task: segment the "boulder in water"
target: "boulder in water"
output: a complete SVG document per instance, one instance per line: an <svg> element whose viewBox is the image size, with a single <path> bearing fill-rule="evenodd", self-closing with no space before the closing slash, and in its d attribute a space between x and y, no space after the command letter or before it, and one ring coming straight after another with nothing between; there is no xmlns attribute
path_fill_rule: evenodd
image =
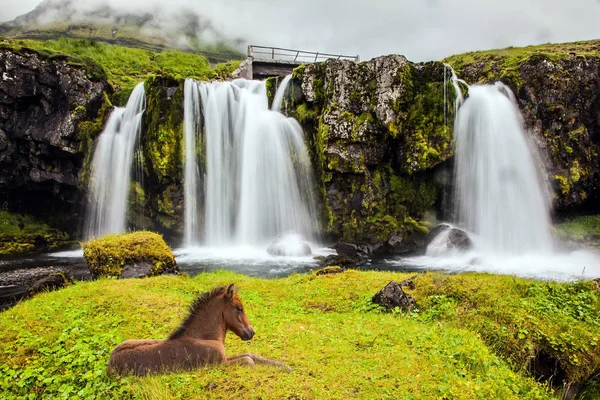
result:
<svg viewBox="0 0 600 400"><path fill-rule="evenodd" d="M291 233L283 233L276 238L267 249L267 251L270 255L277 256L284 256L293 257L308 256L312 254L312 251L308 243L304 242L299 234Z"/></svg>
<svg viewBox="0 0 600 400"><path fill-rule="evenodd" d="M430 234L428 250L432 250L433 245L437 248L437 252L441 252L454 249L464 251L471 249L473 246L472 242L468 234L464 231L460 229L452 227L446 224L440 224L433 229Z"/></svg>

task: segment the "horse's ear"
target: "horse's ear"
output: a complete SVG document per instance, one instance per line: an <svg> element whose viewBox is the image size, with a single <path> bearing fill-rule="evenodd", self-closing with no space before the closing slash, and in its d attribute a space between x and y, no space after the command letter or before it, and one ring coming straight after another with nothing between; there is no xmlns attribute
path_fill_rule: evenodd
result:
<svg viewBox="0 0 600 400"><path fill-rule="evenodd" d="M226 293L227 298L231 299L237 293L238 289L235 285L236 284L232 284L228 286Z"/></svg>

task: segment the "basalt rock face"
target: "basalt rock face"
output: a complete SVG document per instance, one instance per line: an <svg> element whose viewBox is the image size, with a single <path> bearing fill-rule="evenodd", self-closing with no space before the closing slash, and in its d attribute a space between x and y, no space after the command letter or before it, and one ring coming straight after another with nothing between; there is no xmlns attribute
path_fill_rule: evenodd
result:
<svg viewBox="0 0 600 400"><path fill-rule="evenodd" d="M29 50L12 50L0 47L0 207L42 216L74 234L77 224L83 190L81 182L86 156L90 154L91 140L101 130L106 104L104 92L110 89L104 77L95 70L91 74L89 66L71 61L65 56L48 55Z"/></svg>
<svg viewBox="0 0 600 400"><path fill-rule="evenodd" d="M438 192L433 179L433 168L452 156L451 129L453 118L453 104L444 102L444 93L449 100L454 98L453 89L444 83L444 65L436 62L419 64L411 63L401 56L385 56L361 63L337 60L303 66L295 70L285 110L302 124L314 162L322 205L322 224L325 231L344 242L371 245L386 242L393 236L404 238L425 230L419 221L437 200Z"/></svg>
<svg viewBox="0 0 600 400"><path fill-rule="evenodd" d="M139 229L148 229L160 232L171 240L180 239L183 231L183 209L184 205L183 178L183 80L166 77L151 77L145 83L147 98L147 109L144 115L141 141L143 152L144 181L143 188L138 184L133 184L131 189L129 214L130 222Z"/></svg>
<svg viewBox="0 0 600 400"><path fill-rule="evenodd" d="M510 51L504 56L499 56L484 60L477 58L467 61L459 56L453 57L447 61L457 65L457 73L470 84L477 83L492 83L499 80L510 86L516 96L520 110L523 114L525 126L535 144L541 150L547 170L547 179L552 189L556 212L575 212L582 208L592 208L598 212L600 203L600 44L589 42L561 46L571 47L571 52L552 53L543 49L529 56L517 58Z"/></svg>

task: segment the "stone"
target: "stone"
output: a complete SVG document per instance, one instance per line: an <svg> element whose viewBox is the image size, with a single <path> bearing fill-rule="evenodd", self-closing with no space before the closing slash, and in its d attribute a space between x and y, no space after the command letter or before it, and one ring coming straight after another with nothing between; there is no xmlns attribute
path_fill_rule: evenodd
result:
<svg viewBox="0 0 600 400"><path fill-rule="evenodd" d="M31 295L39 293L45 291L55 290L59 289L74 281L73 276L63 272L57 272L38 279L33 282L30 286L28 290L28 294Z"/></svg>
<svg viewBox="0 0 600 400"><path fill-rule="evenodd" d="M416 308L417 304L414 298L404 292L400 284L393 280L372 297L372 303L378 304L384 307L388 310L391 310L397 307L404 311L410 311Z"/></svg>
<svg viewBox="0 0 600 400"><path fill-rule="evenodd" d="M152 264L148 262L139 262L133 264L124 266L120 276L121 279L138 278L147 277L152 268Z"/></svg>
<svg viewBox="0 0 600 400"><path fill-rule="evenodd" d="M434 244L438 249L441 252L448 250L454 250L465 251L470 250L473 246L472 241L467 233L460 229L451 227L446 224L440 224L431 231L429 238L429 245ZM440 242L441 239L444 242Z"/></svg>

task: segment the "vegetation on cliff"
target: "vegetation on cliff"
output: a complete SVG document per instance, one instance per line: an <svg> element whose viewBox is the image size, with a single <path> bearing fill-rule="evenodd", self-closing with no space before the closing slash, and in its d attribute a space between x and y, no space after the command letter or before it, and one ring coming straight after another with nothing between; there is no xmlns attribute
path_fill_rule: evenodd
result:
<svg viewBox="0 0 600 400"><path fill-rule="evenodd" d="M71 241L69 235L52 228L46 224L29 215L11 213L7 211L0 211L0 255L13 255L31 253L39 251L43 251L56 250L74 245L76 243Z"/></svg>
<svg viewBox="0 0 600 400"><path fill-rule="evenodd" d="M388 56L358 64L346 61L330 60L324 63L301 66L295 69L291 89L298 87L303 96L287 96L291 106L290 114L298 119L307 134L323 206L323 225L328 232L348 242L373 244L385 242L393 235L406 239L416 232L427 232L420 221L437 200L437 189L432 178L432 169L452 156L453 87L444 80L445 72L443 63L412 64L400 56ZM273 80L267 83L273 93L275 84Z"/></svg>
<svg viewBox="0 0 600 400"><path fill-rule="evenodd" d="M560 397L560 392L553 393L547 382L537 383L530 372L537 355L550 355L570 380L584 382L580 399L592 399L599 395L597 382L588 380L600 367L600 292L593 282L559 284L482 274L446 275L428 272L413 279L415 287L409 291L416 299L419 310L407 314L397 311L385 314L370 298L392 279L402 281L410 276L402 273L349 271L340 274L294 275L284 279L264 280L227 272L204 273L194 278L166 276L137 280L81 282L57 292L41 294L0 314L0 328L5 338L0 344L0 389L3 398L42 397L121 398L333 398L457 398L548 399ZM190 302L202 291L234 282L238 285L257 336L250 342L243 342L230 333L226 343L228 355L251 352L285 361L294 369L289 375L269 367L209 367L190 372L139 378L107 377L106 366L111 350L124 339L165 338L181 323Z"/></svg>
<svg viewBox="0 0 600 400"><path fill-rule="evenodd" d="M109 276L120 276L125 265L131 265L145 262L153 265L148 275L158 275L173 268L175 264L175 258L170 248L164 241L161 236L152 232L140 231L138 232L110 235L83 243L83 255L90 271L94 277Z"/></svg>
<svg viewBox="0 0 600 400"><path fill-rule="evenodd" d="M116 92L112 101L117 105L124 105L129 95L136 84L147 79L151 75L164 75L176 78L194 78L200 80L222 79L229 76L240 62L233 61L211 67L206 58L201 55L174 50L167 50L159 52L119 46L87 39L77 39L61 38L57 40L40 41L7 39L0 41L0 48L9 48L15 51L23 51L29 49L52 58L62 57L75 64L83 64L94 67L90 74L90 78L100 79L105 76Z"/></svg>

